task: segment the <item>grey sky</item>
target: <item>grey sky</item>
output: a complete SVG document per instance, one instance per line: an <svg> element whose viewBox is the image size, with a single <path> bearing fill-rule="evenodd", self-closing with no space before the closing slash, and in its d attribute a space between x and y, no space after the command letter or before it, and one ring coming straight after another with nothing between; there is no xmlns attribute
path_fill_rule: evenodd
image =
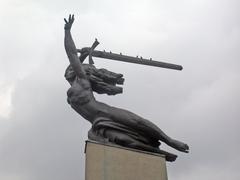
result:
<svg viewBox="0 0 240 180"><path fill-rule="evenodd" d="M175 163L168 163L168 171L169 179L186 180L196 180L209 179L214 180L223 179L240 180L239 164L240 138L239 128L240 86L239 55L240 39L240 16L239 12L240 2L236 0L191 0L177 1L149 0L117 1L103 0L99 1L93 0L85 1L79 0L63 1L10 0L6 1L0 0L1 4L0 9L0 110L0 179L9 180L43 180L84 179L84 144L90 124L82 118L69 107L66 101L66 92L69 87L63 76L68 61L63 48L63 18L67 17L69 13L74 13L76 18L72 32L76 43L78 47L90 46L96 37L100 42L98 49L132 55L137 55L183 65L184 69L180 72L157 68L127 64L97 59L96 66L108 68L113 71L123 73L126 79L123 94L112 97L96 95L98 99L115 106L128 109L150 120L156 124L170 136L186 142L190 145L191 149L189 154L180 153L163 145L165 149L176 153L180 156Z"/></svg>

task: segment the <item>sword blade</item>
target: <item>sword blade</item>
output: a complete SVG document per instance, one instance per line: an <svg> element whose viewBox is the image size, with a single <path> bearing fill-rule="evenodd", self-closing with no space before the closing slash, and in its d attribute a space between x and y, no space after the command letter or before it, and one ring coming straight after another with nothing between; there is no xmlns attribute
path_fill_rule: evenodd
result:
<svg viewBox="0 0 240 180"><path fill-rule="evenodd" d="M157 61L141 58L124 55L109 52L101 51L93 50L95 51L92 51L92 56L95 57L102 58L119 61L124 62L139 64L145 65L158 67L177 70L181 70L184 68L180 65L163 62Z"/></svg>

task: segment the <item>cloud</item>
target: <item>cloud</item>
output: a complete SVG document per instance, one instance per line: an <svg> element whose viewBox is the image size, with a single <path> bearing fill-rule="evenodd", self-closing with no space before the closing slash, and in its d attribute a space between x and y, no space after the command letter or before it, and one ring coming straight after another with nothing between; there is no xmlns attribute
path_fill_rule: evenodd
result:
<svg viewBox="0 0 240 180"><path fill-rule="evenodd" d="M8 118L11 112L11 107L12 107L11 105L12 95L14 88L14 87L10 85L8 86L6 86L2 85L0 91L1 92L0 97L0 117L7 118Z"/></svg>
<svg viewBox="0 0 240 180"><path fill-rule="evenodd" d="M84 179L84 144L90 124L73 111L66 102L66 91L69 87L63 76L64 70L68 64L67 59L63 46L63 19L68 13L75 12L76 20L72 31L77 47L90 46L96 36L101 43L98 48L131 55L137 55L184 65L184 70L180 72L143 66L96 59L96 66L108 68L113 71L123 73L126 79L123 94L113 97L109 97L102 95L96 95L97 99L112 105L130 110L150 120L156 124L171 137L185 141L190 145L191 150L189 154L184 154L177 152L163 144L162 147L179 155L178 160L174 163L168 164L169 179L217 179L225 177L234 180L238 180L240 176L237 169L239 146L238 120L240 115L238 111L240 101L239 90L239 57L238 48L240 43L238 1L167 1L123 1L119 2L109 1L71 1L67 3L63 1L24 1L18 2L13 0L3 3L0 13L1 17L0 68L0 112L2 116L0 120L1 131L0 138L0 179L22 180L57 179Z"/></svg>

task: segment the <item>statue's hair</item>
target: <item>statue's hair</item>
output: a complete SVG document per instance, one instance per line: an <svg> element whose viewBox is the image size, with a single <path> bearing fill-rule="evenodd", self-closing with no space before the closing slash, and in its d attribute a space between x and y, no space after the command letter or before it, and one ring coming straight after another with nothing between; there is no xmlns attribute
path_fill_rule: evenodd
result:
<svg viewBox="0 0 240 180"><path fill-rule="evenodd" d="M123 75L109 71L106 69L97 69L94 65L86 64L82 64L88 78L91 84L92 90L100 94L104 94L113 95L117 94L122 93L122 87L116 86L118 84L123 84L124 80ZM71 65L69 65L66 70L65 73L65 77L67 81L71 84L76 78L76 74L73 69Z"/></svg>

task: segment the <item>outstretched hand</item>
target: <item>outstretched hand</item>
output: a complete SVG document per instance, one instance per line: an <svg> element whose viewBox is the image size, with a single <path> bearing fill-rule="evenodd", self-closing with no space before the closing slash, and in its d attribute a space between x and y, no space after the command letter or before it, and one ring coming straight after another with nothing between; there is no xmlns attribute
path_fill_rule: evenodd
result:
<svg viewBox="0 0 240 180"><path fill-rule="evenodd" d="M74 21L74 15L72 15L70 14L67 22L66 18L64 18L65 24L64 29L66 30L70 30Z"/></svg>

